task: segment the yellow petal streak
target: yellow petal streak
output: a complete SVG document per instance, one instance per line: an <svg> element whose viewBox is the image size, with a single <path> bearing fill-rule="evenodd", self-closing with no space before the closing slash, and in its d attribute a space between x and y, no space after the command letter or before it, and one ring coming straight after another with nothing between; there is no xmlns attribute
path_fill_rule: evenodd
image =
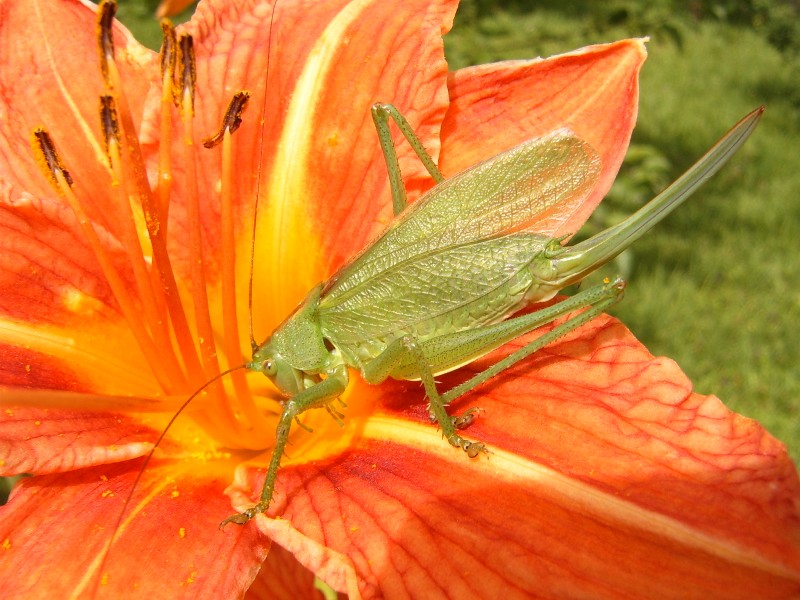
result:
<svg viewBox="0 0 800 600"><path fill-rule="evenodd" d="M84 383L91 384L91 389L108 393L140 394L144 396L161 396L161 390L156 384L147 365L139 359L138 352L124 352L125 340L132 348L135 342L127 330L118 330L111 336L107 323L101 331L93 331L90 317L84 326L67 330L53 326L17 322L9 319L0 319L0 343L15 347L20 347L42 355L51 357L65 365L75 364L82 365L81 373L92 375L93 381ZM110 338L121 344L115 349L109 342ZM33 382L40 375L30 370Z"/></svg>
<svg viewBox="0 0 800 600"><path fill-rule="evenodd" d="M318 248L314 248L315 239L307 234L309 227L309 215L306 208L315 200L308 197L306 182L319 176L313 172L316 167L312 150L312 137L315 133L314 121L317 110L324 110L319 105L330 71L335 68L339 47L347 43L346 31L374 2L365 0L348 4L329 24L311 51L291 96L292 100L286 118L268 188L267 206L261 221L268 230L259 231L260 244L262 234L266 241L263 247L272 249L273 255L258 264L264 264L268 286L259 285L265 292L258 295L266 302L259 305L271 316L281 318L287 315L313 286L328 274L321 273Z"/></svg>

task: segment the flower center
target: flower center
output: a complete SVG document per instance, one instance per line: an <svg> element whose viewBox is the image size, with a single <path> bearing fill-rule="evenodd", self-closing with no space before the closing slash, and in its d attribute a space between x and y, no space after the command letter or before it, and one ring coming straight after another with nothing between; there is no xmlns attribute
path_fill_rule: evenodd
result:
<svg viewBox="0 0 800 600"><path fill-rule="evenodd" d="M72 209L101 268L123 316L165 397L186 397L203 386L191 415L219 444L232 448L261 449L270 438L262 433L270 425L247 385L237 313L234 200L234 132L238 127L249 96L245 91L234 95L219 132L203 144L222 155L218 189L201 193L198 183L198 153L206 151L196 143L194 127L195 60L191 35L177 35L171 25L165 22L161 59L160 143L155 184L149 182L145 161L114 53L112 24L117 5L111 0L103 0L98 7L98 45L105 90L100 96L100 119L105 145L104 163L109 174L108 211L101 226L75 190L72 176L60 162L55 143L45 129L35 130L32 147L47 178ZM185 213L180 229L185 276L178 277L168 238L170 206L177 203ZM218 198L220 227L204 228L202 199ZM178 128L183 142L174 169L172 156L173 112L179 112ZM182 172L179 198L174 197L173 173ZM212 269L207 256L209 247L221 249ZM222 369L233 369L228 381L216 380ZM219 237L209 241L210 229Z"/></svg>

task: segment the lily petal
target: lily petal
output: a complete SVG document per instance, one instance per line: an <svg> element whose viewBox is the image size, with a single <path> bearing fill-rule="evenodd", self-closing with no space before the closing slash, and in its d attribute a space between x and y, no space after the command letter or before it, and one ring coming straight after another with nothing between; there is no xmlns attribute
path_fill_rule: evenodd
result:
<svg viewBox="0 0 800 600"><path fill-rule="evenodd" d="M273 544L269 551L267 558L252 585L248 589L244 600L271 600L283 598L300 598L307 599L323 597L315 587L315 577L310 571L300 564L293 554L277 545Z"/></svg>
<svg viewBox="0 0 800 600"><path fill-rule="evenodd" d="M10 408L0 412L0 473L7 475L26 473L46 474L62 473L91 466L127 460L145 454L152 446L152 431L131 418L107 413L94 413L55 411L44 409L32 409Z"/></svg>
<svg viewBox="0 0 800 600"><path fill-rule="evenodd" d="M147 366L136 352L129 352L119 370L98 368L108 357L125 355L134 344L95 258L79 230L76 217L61 198L56 198L34 163L28 137L35 127L47 126L69 168L80 167L74 174L76 190L114 262L126 264L125 255L115 238L113 211L108 210L109 173L106 167L97 116L99 97L104 88L98 69L87 69L87 64L97 64L94 17L88 6L75 1L47 2L4 2L0 22L0 46L6 48L0 68L0 81L14 83L0 90L0 146L4 147L0 168L0 298L0 351L3 365L18 369L2 379L5 384L28 387L121 392L148 380ZM140 115L151 80L154 54L141 48L122 27L112 27L121 71L126 79L128 99L133 111ZM156 389L146 384L138 392L151 395ZM121 268L122 281L130 272Z"/></svg>
<svg viewBox="0 0 800 600"><path fill-rule="evenodd" d="M156 17L159 19L176 15L180 13L187 8L195 1L193 0L162 0L156 10Z"/></svg>
<svg viewBox="0 0 800 600"><path fill-rule="evenodd" d="M541 232L554 237L575 233L607 193L616 176L628 147L638 111L638 75L646 56L644 41L635 39L588 47L544 60L510 61L461 69L452 74L449 84L451 104L442 127L443 152L440 166L445 174L453 174L537 135L543 135L561 127L566 127L591 144L601 157L602 171L592 195L572 213L561 211L557 221L542 223ZM499 131L503 135L490 135Z"/></svg>
<svg viewBox="0 0 800 600"><path fill-rule="evenodd" d="M210 472L199 463L185 463L178 469L175 464L152 462L140 487L141 495L126 517L115 543L103 564L103 553L109 542L113 522L140 466L140 460L123 464L99 467L23 480L6 506L0 528L4 569L15 576L4 578L4 596L8 598L31 598L40 589L63 590L63 597L86 597L97 591L99 597L117 598L122 597L216 598L241 596L251 584L267 554L268 544L254 528L229 528L222 533L215 527L204 526L230 510L229 502L222 492L226 478L222 471ZM55 530L60 540L81 542L69 543L68 568L64 567L64 545L52 542Z"/></svg>
<svg viewBox="0 0 800 600"><path fill-rule="evenodd" d="M715 398L697 397L671 360L655 359L613 320L601 318L455 403L454 411L480 405L485 411L466 434L486 442L495 454L473 461L447 445L429 421L417 383L396 383L371 387L355 381L343 441L297 455L279 474L276 500L254 525L217 532L216 524L231 512L223 488L243 455L230 456L208 437L195 442L182 430L146 470L119 529L114 526L143 461L103 464L146 451L135 422L83 412L76 417L91 429L81 433L60 412L19 409L5 421L13 447L4 451L12 468L47 473L24 480L2 513L0 551L18 577L6 592L23 598L40 589L123 595L206 597L240 596L252 584L269 548L265 533L287 550L265 564L255 595L274 571L288 565L287 579L270 590L307 590L310 571L352 597L492 594L613 597L654 589L664 596L782 597L800 594L799 479L783 448L754 423L728 412ZM445 170L474 162L468 149L479 146L486 152L566 124L597 148L604 161L598 199L617 170L636 115L637 75L644 56L640 41L597 47L547 61L465 70L448 78L439 36L450 27L455 2L411 0L332 2L310 12L303 4L279 3L275 29L268 26L273 6L263 0L234 3L210 0L185 29L196 35L198 53L197 130L214 132L230 95L250 88L256 110L234 136L240 220L237 243L247 257L255 189L263 196L257 234L256 326L262 331L287 314L313 283L328 276L390 219L388 184L367 109L376 100L398 104L435 158L440 152ZM25 324L34 347L0 337L4 383L21 388L56 389L97 401L99 391L134 398L163 398L139 353L126 353L131 337L118 327L117 311L83 245L10 303L3 336ZM78 78L95 46L86 5L61 0L52 11L59 19L47 48L80 46L67 71L42 49L39 35L21 46L51 85L45 97L26 91L28 101L78 102L55 137L76 142L63 159L90 163L87 174L108 181L99 152L92 78ZM35 211L54 232L62 208L40 182L29 188L33 161L9 161L8 173L0 173L7 209L0 224L8 233ZM125 75L150 162L160 141L154 107L154 58L118 31ZM208 287L216 286L216 206L221 170L213 152L197 155L204 232L211 252ZM237 509L251 506L264 474L241 465L227 491ZM18 263L1 263L7 289L58 256L55 246ZM64 280L90 299L98 320L84 318L76 335L66 328L87 315L49 307L65 303ZM38 0L33 21L19 2L3 3L0 40L12 39L11 18L30 27L43 23ZM185 238L181 211L188 198L176 177L169 253L178 257ZM109 248L115 249L114 222L101 212L102 192L81 190ZM398 135L404 177L415 191L430 183ZM570 232L588 213L594 198L559 221L553 230ZM10 135L34 126L27 117L0 131L13 150L22 143ZM483 130L509 117L509 135L489 141ZM484 361L443 378L446 386L489 364ZM111 364L104 373L79 359L86 355ZM75 220L65 220L63 240L77 239ZM37 111L50 122L62 123L49 103ZM292 453L314 437L298 431ZM18 63L0 75L25 77ZM81 352L53 351L53 339ZM46 308L24 312L41 294ZM54 420L39 433L39 414ZM566 111L550 113L545 104L563 104ZM266 105L263 139L258 110ZM13 113L24 107L7 97Z"/></svg>
<svg viewBox="0 0 800 600"><path fill-rule="evenodd" d="M235 137L235 169L253 176L237 182L238 222L242 224L237 238L240 256L250 253L252 204L257 194L262 197L258 221L255 296L265 298L260 313L274 316L288 313L310 287L335 270L378 232L391 214L386 168L370 116L370 106L377 101L393 102L403 112L435 158L439 151L439 128L447 107L447 72L441 36L451 25L457 2L450 0L328 2L309 11L302 3L277 4L273 21L271 3L261 0L232 3L216 0L202 3L190 22L180 29L195 36L199 87L196 98L196 130L208 134L218 129L229 98L242 89L251 92L250 106ZM402 170L412 193L430 179L406 143L397 138ZM200 190L217 190L220 178L219 158L214 152L199 155ZM143 126L145 151L152 161L157 150L156 103L151 102ZM211 258L215 256L217 218L204 202ZM182 200L181 166L174 166L173 194L179 206ZM266 331L278 323L268 319L256 328ZM179 257L184 250L176 243L170 251ZM237 281L247 281L249 274L243 270ZM264 109L263 129L258 115ZM319 249L308 248L315 239ZM312 224L314 236L305 234Z"/></svg>
<svg viewBox="0 0 800 600"><path fill-rule="evenodd" d="M715 397L698 396L672 360L654 358L615 319L601 317L470 395L454 412L476 405L486 410L466 434L487 443L493 453L486 460L470 460L446 444L419 407L409 405L412 383L381 387L382 410L368 419L361 438L347 452L324 461L286 467L279 478L278 521L259 516L259 528L340 591L367 597L442 593L483 598L501 589L512 597L635 596L645 589L658 591L659 597L781 598L800 592L800 482L785 449L756 423L728 411ZM251 472L229 490L236 505L250 505L249 490L259 489L260 476ZM466 368L471 373L487 365L479 363Z"/></svg>
<svg viewBox="0 0 800 600"><path fill-rule="evenodd" d="M11 0L3 3L0 25L0 45L3 49L3 60L0 64L0 80L6 84L0 88L0 144L3 149L0 177L6 184L40 198L52 197L53 193L32 160L28 136L34 128L46 125L59 147L65 165L81 165L81 176L76 179L76 189L86 200L90 215L99 223L107 223L107 199L103 193L109 180L98 119L99 96L104 90L99 68L94 70L90 65L99 65L93 15L88 3L73 1ZM157 73L154 53L145 49L119 24L114 24L113 32L120 70L126 83L126 94L134 114L141 115L147 92Z"/></svg>

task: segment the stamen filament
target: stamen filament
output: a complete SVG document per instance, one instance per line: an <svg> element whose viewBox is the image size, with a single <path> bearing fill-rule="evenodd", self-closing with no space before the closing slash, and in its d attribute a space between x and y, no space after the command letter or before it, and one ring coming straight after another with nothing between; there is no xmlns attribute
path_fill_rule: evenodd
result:
<svg viewBox="0 0 800 600"><path fill-rule="evenodd" d="M33 133L32 147L38 162L56 191L64 197L72 209L120 307L124 317L130 325L135 338L159 383L166 390L168 386L170 376L163 370L163 366L158 359L158 354L152 339L142 323L140 312L118 272L94 228L93 222L84 211L82 205L72 190L72 179L62 165L54 145L48 133L42 129L36 129Z"/></svg>
<svg viewBox="0 0 800 600"><path fill-rule="evenodd" d="M234 122L238 125L249 95L241 91L232 100L223 122L224 132L222 136L222 168L221 205L222 265L221 263L224 343L224 350L229 365L235 365L241 358L241 349L239 343L239 327L236 310L236 280L235 229L233 209L234 168L233 153L232 128L229 124ZM235 393L231 401L234 406L234 414L242 414L251 428L261 431L268 426L266 420L257 408L255 404L243 371L236 371L231 374Z"/></svg>
<svg viewBox="0 0 800 600"><path fill-rule="evenodd" d="M174 102L173 89L173 81L176 59L176 40L174 26L165 18L161 23L163 38L160 56L161 62L162 87L160 121L159 162L157 184L158 210L159 220L165 239L167 234L170 195L172 184L171 159L170 151L171 147L171 133L172 129L171 106Z"/></svg>
<svg viewBox="0 0 800 600"><path fill-rule="evenodd" d="M161 284L156 289L160 303L166 307L171 320L178 350L191 380L199 381L205 378L179 294L167 248L166 240L149 184L140 145L127 99L123 89L121 77L114 58L111 25L116 6L112 0L103 0L99 7L98 18L100 57L104 78L109 89L115 100L123 140L123 161L130 169L139 201L143 210L153 253L153 268Z"/></svg>
<svg viewBox="0 0 800 600"><path fill-rule="evenodd" d="M104 95L101 99L101 121L103 125L107 154L113 177L112 186L117 193L118 205L121 212L118 222L121 226L120 240L128 250L127 254L131 261L134 275L143 307L146 320L150 325L150 331L159 352L159 359L171 375L172 385L165 389L168 394L176 393L181 386L185 387L188 383L186 376L171 350L172 346L169 333L168 324L163 317L145 260L139 237L137 233L133 214L127 190L126 178L122 163L117 117L113 97Z"/></svg>
<svg viewBox="0 0 800 600"><path fill-rule="evenodd" d="M202 242L201 221L195 157L195 142L193 120L195 74L192 36L182 35L179 40L178 74L180 78L180 109L184 143L187 199L187 211L191 262L190 272L195 319L199 340L201 358L207 380L215 376L220 372L209 308L206 272ZM217 412L227 421L227 427L217 428L232 431L238 429L236 418L219 387L215 385L208 388L213 398Z"/></svg>

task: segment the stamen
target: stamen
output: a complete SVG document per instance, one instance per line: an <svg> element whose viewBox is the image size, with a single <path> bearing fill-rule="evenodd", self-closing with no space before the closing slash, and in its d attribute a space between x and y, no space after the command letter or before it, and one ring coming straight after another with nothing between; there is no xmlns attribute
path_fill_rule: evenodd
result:
<svg viewBox="0 0 800 600"><path fill-rule="evenodd" d="M166 239L169 213L170 196L172 184L171 161L171 128L172 122L170 104L176 102L173 92L173 82L176 60L176 39L175 30L170 20L164 19L161 23L163 38L160 55L161 63L162 87L160 122L159 162L157 184L158 209L159 219L164 236Z"/></svg>
<svg viewBox="0 0 800 600"><path fill-rule="evenodd" d="M160 215L151 191L132 115L123 88L120 74L115 62L111 31L111 23L117 6L112 0L102 0L98 13L98 45L100 49L100 60L106 84L115 99L121 132L124 140L122 162L130 171L135 191L142 208L153 253L153 263L154 275L162 284L156 288L160 305L166 306L172 324L178 351L192 380L197 381L205 379L179 295L167 248L166 239L161 227Z"/></svg>
<svg viewBox="0 0 800 600"><path fill-rule="evenodd" d="M209 149L214 147L221 143L226 132L233 134L242 123L241 115L248 105L250 93L246 91L241 91L236 93L229 104L223 119L221 127L217 133L203 142L204 147Z"/></svg>
<svg viewBox="0 0 800 600"><path fill-rule="evenodd" d="M221 206L220 210L222 243L221 273L222 277L222 299L224 351L229 365L234 365L241 360L241 348L239 344L239 328L236 309L236 278L235 229L233 202L235 184L232 133L241 125L241 116L249 99L249 92L243 91L234 95L225 113L220 131L213 138L207 139L203 146L210 148L222 142L222 153ZM231 374L235 393L230 401L234 406L234 414L242 416L252 430L263 431L262 427L269 426L265 418L255 405L252 395L246 381L244 372L236 371Z"/></svg>
<svg viewBox="0 0 800 600"><path fill-rule="evenodd" d="M195 75L193 42L191 36L184 34L178 39L178 75L180 79L181 91L180 96L181 100L180 109L184 143L187 198L187 209L191 263L192 298L195 310L195 322L199 338L202 361L207 380L216 375L220 370L218 364L206 286L207 281L203 247L197 178L193 121L193 107ZM219 428L230 432L238 429L235 417L218 386L211 386L208 391L212 394L217 412L227 421L227 427Z"/></svg>
<svg viewBox="0 0 800 600"><path fill-rule="evenodd" d="M191 35L183 34L178 38L179 51L177 69L179 106L182 112L186 110L191 117L194 113L194 96L196 77L196 72L195 55L193 47L193 39Z"/></svg>
<svg viewBox="0 0 800 600"><path fill-rule="evenodd" d="M63 166L50 136L44 129L39 128L33 131L32 146L37 162L56 191L64 197L72 209L120 307L124 317L128 322L137 341L144 355L160 384L165 388L170 380L158 358L158 353L152 339L142 325L139 309L119 274L94 228L93 222L84 211L72 188L72 180Z"/></svg>
<svg viewBox="0 0 800 600"><path fill-rule="evenodd" d="M176 62L177 58L176 53L176 35L174 26L168 19L164 19L160 22L163 36L160 54L160 60L162 80L169 79L170 83L174 75Z"/></svg>
<svg viewBox="0 0 800 600"><path fill-rule="evenodd" d="M114 55L114 48L112 30L112 24L117 10L117 6L115 0L101 0L98 6L97 13L97 40L103 78L108 82L109 78L109 62L113 61Z"/></svg>
<svg viewBox="0 0 800 600"><path fill-rule="evenodd" d="M112 145L118 146L120 137L119 126L115 107L113 97L105 95L100 98L101 104L100 109L101 123L104 134L104 138L106 155L109 160L109 164L112 164L111 155L111 149Z"/></svg>
<svg viewBox="0 0 800 600"><path fill-rule="evenodd" d="M135 279L150 332L159 351L159 359L171 375L171 385L164 389L169 394L175 393L189 384L186 377L173 352L167 323L163 315L144 256L137 230L137 220L129 199L120 148L120 134L117 113L113 96L101 96L100 114L107 156L113 175L112 188L116 191L117 203L120 213L117 220L120 227L120 241L127 250L126 254L131 261Z"/></svg>
<svg viewBox="0 0 800 600"><path fill-rule="evenodd" d="M35 155L43 173L57 192L61 193L60 184L61 178L70 188L73 184L73 181L68 171L64 168L56 151L52 140L47 132L40 128L33 131L34 139L33 146Z"/></svg>

